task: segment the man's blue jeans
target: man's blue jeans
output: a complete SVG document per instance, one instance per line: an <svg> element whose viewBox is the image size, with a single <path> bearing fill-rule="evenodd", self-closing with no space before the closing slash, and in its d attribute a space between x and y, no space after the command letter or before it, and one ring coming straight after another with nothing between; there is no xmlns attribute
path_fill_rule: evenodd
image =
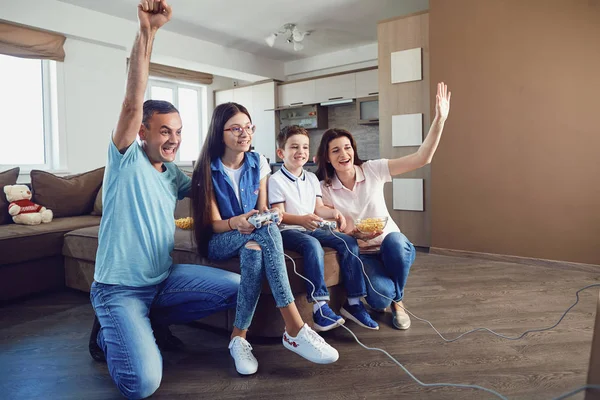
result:
<svg viewBox="0 0 600 400"><path fill-rule="evenodd" d="M204 317L213 313L235 307L240 278L237 274L205 266L185 264L177 264L172 266L170 274L161 284L144 287L133 287L117 285L111 285L94 282L91 287L90 298L101 327L97 340L106 357L109 373L120 391L126 398L141 399L152 395L159 387L162 376L162 358L154 337L150 317L154 323L165 325L187 323Z"/></svg>

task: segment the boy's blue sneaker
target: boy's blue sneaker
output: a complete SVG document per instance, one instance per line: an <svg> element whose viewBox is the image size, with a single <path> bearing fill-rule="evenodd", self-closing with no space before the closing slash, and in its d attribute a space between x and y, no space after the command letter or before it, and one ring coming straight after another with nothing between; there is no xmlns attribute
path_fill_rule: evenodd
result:
<svg viewBox="0 0 600 400"><path fill-rule="evenodd" d="M346 301L339 312L346 318L353 321L359 325L365 328L374 330L378 330L379 328L378 324L372 319L361 301L358 305L351 305Z"/></svg>
<svg viewBox="0 0 600 400"><path fill-rule="evenodd" d="M324 305L320 307L320 311L318 310L313 314L314 330L322 332L331 330L344 324L345 320L340 316L334 313L331 309L328 304L324 304ZM323 317L321 314L322 311Z"/></svg>

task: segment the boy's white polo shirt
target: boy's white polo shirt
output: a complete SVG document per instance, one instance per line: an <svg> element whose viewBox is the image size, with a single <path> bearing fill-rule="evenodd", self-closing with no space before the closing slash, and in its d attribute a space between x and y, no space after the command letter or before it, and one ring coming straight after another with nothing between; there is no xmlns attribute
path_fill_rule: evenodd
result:
<svg viewBox="0 0 600 400"><path fill-rule="evenodd" d="M315 174L302 169L302 173L298 178L283 166L269 178L268 185L268 201L272 205L284 202L285 212L297 215L313 214L315 210L316 202L316 197L322 197L321 188L319 181ZM304 230L304 228L298 225L292 225L280 224L281 229L297 229Z"/></svg>

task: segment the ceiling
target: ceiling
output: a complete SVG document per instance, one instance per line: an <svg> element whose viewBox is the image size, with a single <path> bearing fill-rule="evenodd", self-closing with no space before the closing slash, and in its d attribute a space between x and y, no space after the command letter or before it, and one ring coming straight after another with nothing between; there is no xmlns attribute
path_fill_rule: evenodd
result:
<svg viewBox="0 0 600 400"><path fill-rule="evenodd" d="M170 0L173 10L173 18L166 27L170 31L254 54L258 56L274 60L289 61L338 51L377 42L377 21L428 9L429 0L215 0ZM63 2L83 7L114 16L136 21L137 15L135 10L138 0L58 0ZM272 32L276 32L284 23L297 23L300 30L312 32L310 36L306 36L303 42L304 50L297 52L293 51L291 44L286 43L285 38L278 37L273 48L268 47L263 39Z"/></svg>

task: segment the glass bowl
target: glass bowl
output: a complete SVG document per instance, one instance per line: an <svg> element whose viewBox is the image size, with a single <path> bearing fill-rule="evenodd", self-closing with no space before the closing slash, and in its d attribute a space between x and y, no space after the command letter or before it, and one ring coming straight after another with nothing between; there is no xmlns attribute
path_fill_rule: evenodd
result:
<svg viewBox="0 0 600 400"><path fill-rule="evenodd" d="M358 219L355 220L354 223L356 230L362 233L369 234L376 232L380 232L384 229L387 224L389 217L385 216L383 217L374 217Z"/></svg>

